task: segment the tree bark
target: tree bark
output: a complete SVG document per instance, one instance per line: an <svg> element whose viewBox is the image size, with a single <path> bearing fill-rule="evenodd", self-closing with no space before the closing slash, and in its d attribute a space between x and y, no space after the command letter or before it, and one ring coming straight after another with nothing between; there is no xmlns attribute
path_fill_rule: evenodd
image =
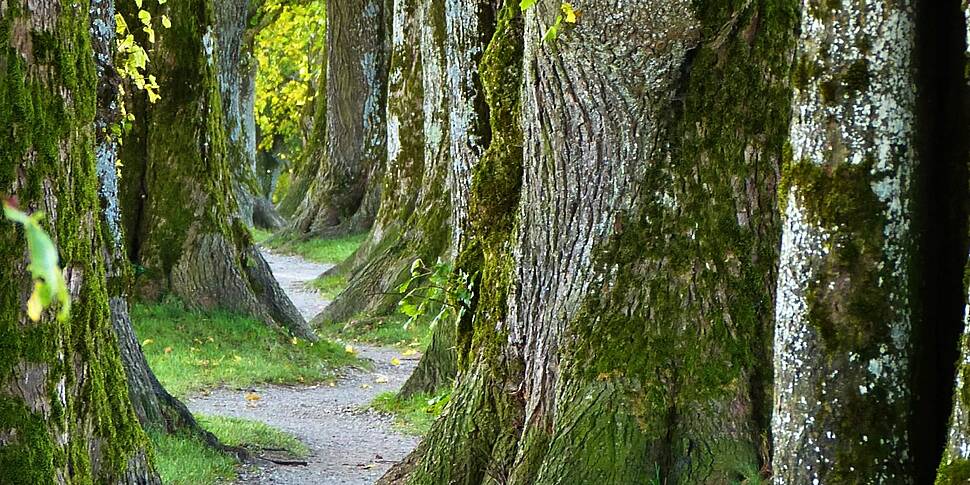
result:
<svg viewBox="0 0 970 485"><path fill-rule="evenodd" d="M96 142L97 98L111 83L98 83L98 68L104 69L113 48L114 29L102 21L114 10L109 1L37 4L20 0L0 4L0 65L4 69L0 95L0 188L18 199L23 210L46 212L45 227L56 243L73 304L70 318L58 322L55 309L47 309L35 323L28 318L25 304L32 289L24 233L9 222L0 220L0 341L4 342L0 372L0 480L4 483L97 483L160 484L148 458L148 443L130 401L116 339L111 326L110 291L103 257L116 240L99 216L98 169L106 145ZM98 136L104 136L105 119L99 119Z"/></svg>
<svg viewBox="0 0 970 485"><path fill-rule="evenodd" d="M185 405L169 394L158 381L147 363L129 317L128 297L131 274L124 247L124 240L118 194L119 186L117 161L119 145L118 137L110 134L112 125L121 122L120 106L118 102L118 88L121 81L115 70L113 62L116 46L114 0L92 0L91 5L91 27L94 55L98 76L96 130L96 163L103 222L106 228L105 256L108 294L112 325L119 343L121 359L126 373L130 399L142 426L172 432L183 430L205 437L212 443L216 443L215 437L200 428Z"/></svg>
<svg viewBox="0 0 970 485"><path fill-rule="evenodd" d="M467 242L456 266L478 277L474 316L458 325L457 345L461 369L451 403L417 451L384 479L421 483L725 483L762 478L769 450L760 431L767 428L771 324L777 239L781 235L774 195L790 113L788 83L796 9L792 3L667 1L634 8L604 0L571 3L581 13L576 24L563 23L555 40L541 40L561 11L561 2L540 1L521 18L518 2L506 2L498 16L496 32L482 60L482 76L491 119L490 145L473 173Z"/></svg>
<svg viewBox="0 0 970 485"><path fill-rule="evenodd" d="M167 13L172 22L172 29L159 29L152 56L163 98L150 106L143 99L135 102L135 126L122 151L125 168L123 199L131 203L123 213L130 241L129 256L142 270L137 283L143 297L157 298L170 291L193 307L205 309L219 307L252 315L268 324L282 326L294 335L310 339L316 339L297 310L285 295L273 277L268 265L253 244L245 225L235 216L237 212L231 177L232 150L227 139L218 80L220 65L212 0L194 0L189 2L167 3L159 7L157 14Z"/></svg>
<svg viewBox="0 0 970 485"><path fill-rule="evenodd" d="M327 69L326 144L309 154L320 159L311 163L319 166L314 180L289 229L299 237L314 236L336 236L367 231L373 223L379 206L382 175L387 154L385 114L385 104L389 55L385 37L389 26L387 9L382 0L329 0L327 6Z"/></svg>
<svg viewBox="0 0 970 485"><path fill-rule="evenodd" d="M772 432L774 443L773 470L777 481L788 483L835 483L865 477L867 483L914 483L908 424L911 409L910 364L913 357L911 316L912 180L916 166L914 126L916 96L913 64L915 31L912 1L901 0L878 4L867 2L841 5L805 0L796 63L790 159L783 172L784 227L778 284L775 335L775 378Z"/></svg>
<svg viewBox="0 0 970 485"><path fill-rule="evenodd" d="M279 15L278 9L271 13L261 11L265 0L224 0L215 2L215 26L218 49L217 56L219 66L218 82L221 95L230 159L229 163L233 173L232 183L238 206L239 217L248 225L268 229L279 229L286 223L277 212L270 199L262 194L257 173L256 153L255 96L255 86L257 67L253 53L255 37L261 27Z"/></svg>

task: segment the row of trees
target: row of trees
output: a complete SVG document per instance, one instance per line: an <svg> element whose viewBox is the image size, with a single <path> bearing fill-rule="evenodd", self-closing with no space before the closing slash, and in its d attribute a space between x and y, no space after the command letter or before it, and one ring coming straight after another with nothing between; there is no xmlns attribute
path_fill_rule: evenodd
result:
<svg viewBox="0 0 970 485"><path fill-rule="evenodd" d="M457 322L441 323L408 391L434 389L455 378L452 401L417 450L383 479L389 483L726 483L774 476L779 483L964 483L969 477L964 367L970 354L970 336L959 337L968 293L960 278L967 261L966 22L960 2L784 0L659 1L637 6L611 0L556 1L328 0L325 71L318 84L312 137L287 199L293 237L330 236L371 229L358 254L338 269L349 275L349 287L319 320L391 312L413 259L448 259L474 292ZM10 0L0 6L0 187L28 211L46 211L75 306L67 322L48 309L36 323L24 311L32 285L23 233L4 221L0 235L0 477L10 482L155 483L140 424L191 428L191 418L152 378L126 320L126 295L131 285L145 299L172 292L195 307L221 306L249 313L308 339L314 334L279 289L245 228L262 206L253 184L252 29L261 24L260 1L189 0L142 7L171 19L171 28L156 31L151 57L163 97L156 104L136 93L126 103L136 120L122 147L106 128L117 121L113 2L109 0L51 3ZM121 13L137 19L135 7L124 2ZM125 167L118 181L114 163L119 153Z"/></svg>
<svg viewBox="0 0 970 485"><path fill-rule="evenodd" d="M964 483L968 476L961 330L967 293L962 277L967 259L967 146L961 140L966 129L966 20L959 1L666 1L631 7L610 1L464 2L398 0L384 7L391 26L379 57L387 55L386 136L356 139L386 147L379 208L373 211L373 158L359 157L357 168L337 170L360 184L352 203L292 225L296 234L333 235L376 213L369 239L340 270L350 275L348 288L317 321L391 313L398 297L393 294L415 258L451 260L457 275L470 275L475 294L458 323L438 326L433 343L405 392L435 389L458 372L450 405L417 450L383 479L390 483L726 483L774 476L779 483ZM322 187L339 180L330 151L321 153L313 197L334 201ZM357 42L365 60L376 43L373 38ZM327 103L345 102L340 88L329 91ZM317 112L336 131L335 114ZM330 16L330 29L342 29L340 17ZM367 106L359 90L351 98Z"/></svg>

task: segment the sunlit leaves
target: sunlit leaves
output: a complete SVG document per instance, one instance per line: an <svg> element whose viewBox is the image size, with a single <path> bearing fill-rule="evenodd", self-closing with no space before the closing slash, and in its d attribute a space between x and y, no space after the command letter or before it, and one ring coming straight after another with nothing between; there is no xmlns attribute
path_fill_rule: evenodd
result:
<svg viewBox="0 0 970 485"><path fill-rule="evenodd" d="M302 124L316 79L320 72L320 63L325 41L325 0L315 0L288 4L280 0L267 0L262 9L279 15L277 19L258 34L254 52L259 69L257 74L255 116L261 135L259 149L266 151L270 150L276 138L282 138L283 149L279 156L288 160L301 145L301 138L305 128Z"/></svg>
<svg viewBox="0 0 970 485"><path fill-rule="evenodd" d="M52 240L40 225L44 213L38 212L28 215L4 201L3 210L6 219L19 224L23 227L27 242L30 261L28 268L34 281L33 291L27 303L27 310L29 318L33 321L40 320L42 312L56 300L61 306L57 318L62 321L68 319L70 314L70 298L62 271L59 265L59 258L57 250Z"/></svg>
<svg viewBox="0 0 970 485"><path fill-rule="evenodd" d="M433 328L441 321L446 318L460 319L466 310L470 308L474 290L470 275L462 271L455 272L448 263L440 261L428 268L421 259L416 259L411 266L411 277L396 288L402 296L397 309L409 319L404 325L405 330L418 321L430 318L429 327Z"/></svg>
<svg viewBox="0 0 970 485"><path fill-rule="evenodd" d="M563 24L573 24L577 23L579 13L570 2L561 2L560 11L554 23L546 31L543 37L543 41L550 43L555 41ZM523 12L534 6L537 0L520 0L520 8Z"/></svg>
<svg viewBox="0 0 970 485"><path fill-rule="evenodd" d="M149 56L145 48L136 41L129 22L118 12L115 16L117 35L117 50L116 69L122 78L130 81L137 89L145 91L150 102L155 103L160 99L159 88L155 76L147 74L148 70ZM155 32L152 13L144 8L144 0L135 0L135 4L138 8L136 16L149 44L155 44ZM171 22L167 15L160 15L160 22L164 28L171 28ZM156 0L159 5L165 4L167 0ZM125 119L130 121L130 116L125 112Z"/></svg>

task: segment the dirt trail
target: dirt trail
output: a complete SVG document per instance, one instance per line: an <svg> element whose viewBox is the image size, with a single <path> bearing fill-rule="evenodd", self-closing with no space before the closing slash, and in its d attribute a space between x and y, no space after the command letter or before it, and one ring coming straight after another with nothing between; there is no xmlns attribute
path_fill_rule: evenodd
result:
<svg viewBox="0 0 970 485"><path fill-rule="evenodd" d="M258 420L295 435L311 449L307 466L280 466L270 464L246 467L240 475L240 484L372 484L395 462L401 460L416 446L418 439L398 432L393 428L391 418L364 408L378 393L398 390L416 366L416 360L402 358L397 349L357 346L360 357L374 361L373 370L344 370L334 386L326 384L305 387L257 386L255 390L262 398L254 403L245 399L246 390L219 389L206 396L190 398L187 403L192 412ZM263 253L284 290L308 320L328 304L315 291L306 289L306 284L329 267L309 262L298 257L273 254L264 249ZM397 356L402 364L394 367L390 361Z"/></svg>

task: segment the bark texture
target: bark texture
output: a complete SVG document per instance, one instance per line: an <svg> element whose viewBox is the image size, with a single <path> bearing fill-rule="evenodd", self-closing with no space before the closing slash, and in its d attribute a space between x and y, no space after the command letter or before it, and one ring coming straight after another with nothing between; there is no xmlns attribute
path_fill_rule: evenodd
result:
<svg viewBox="0 0 970 485"><path fill-rule="evenodd" d="M117 160L119 146L118 139L110 134L112 126L121 120L118 92L120 81L112 63L115 52L115 0L92 0L91 5L91 31L95 63L98 75L96 124L96 165L103 222L106 228L105 255L108 297L112 324L118 341L122 363L126 372L129 394L134 409L143 427L161 429L172 432L181 428L200 434L207 434L198 427L188 409L163 388L149 367L133 329L129 316L128 297L131 272L125 251L118 191L119 187Z"/></svg>
<svg viewBox="0 0 970 485"><path fill-rule="evenodd" d="M156 46L152 53L163 98L150 106L142 99L135 102L136 118L132 136L127 139L122 154L126 168L123 191L125 224L129 235L129 256L141 270L137 284L144 298L157 298L169 291L191 306L199 308L220 307L253 315L269 324L282 326L299 337L315 338L303 318L279 287L241 220L236 217L236 201L232 191L231 150L227 139L218 80L220 64L212 0L165 3L156 14L166 13L172 20L172 28L158 31Z"/></svg>
<svg viewBox="0 0 970 485"><path fill-rule="evenodd" d="M778 285L774 351L775 382L772 433L774 444L773 470L777 481L785 483L837 483L865 477L865 483L913 483L913 466L908 431L912 342L910 260L913 247L911 229L912 176L918 165L914 151L915 87L913 62L915 33L912 1L901 0L883 3L804 1L796 62L790 159L783 172L784 225Z"/></svg>
<svg viewBox="0 0 970 485"><path fill-rule="evenodd" d="M113 29L102 21L112 9L110 2L40 3L13 0L0 5L0 134L0 191L18 198L23 210L46 212L45 227L56 243L73 305L70 318L58 322L55 308L47 309L35 323L27 317L26 302L32 289L24 232L7 221L0 221L0 388L0 483L99 483L160 484L148 460L148 443L131 404L111 320L110 295L104 257L115 237L100 217L97 157L106 146L96 141L98 94L106 85L98 83L98 69L106 66L105 47L113 47Z"/></svg>
<svg viewBox="0 0 970 485"><path fill-rule="evenodd" d="M797 10L792 2L655 2L648 7L613 1L572 2L581 15L575 25L563 23L555 41L541 40L560 12L561 2L541 1L520 18L518 2L507 2L498 15L496 32L482 59L481 72L491 120L490 144L473 175L470 200L468 244L458 257L458 266L479 277L474 316L459 324L457 342L461 370L451 403L414 455L384 478L411 483L722 483L760 479L769 452L760 431L766 427L772 299L779 225L774 195L790 113L788 80Z"/></svg>
<svg viewBox="0 0 970 485"><path fill-rule="evenodd" d="M256 129L254 112L255 100L256 61L253 54L255 36L261 28L279 15L279 8L272 13L262 11L264 0L221 0L213 3L215 10L215 24L217 44L218 74L217 78L221 96L229 151L229 164L232 170L232 183L237 202L239 216L247 225L268 229L282 228L285 222L277 212L270 199L263 195L257 175L256 144Z"/></svg>
<svg viewBox="0 0 970 485"><path fill-rule="evenodd" d="M310 163L318 165L318 171L289 228L297 236L332 236L363 232L371 227L379 207L382 175L387 154L385 114L389 54L386 40L390 14L383 0L329 0L327 6L327 48L326 117L325 144L309 154L320 159Z"/></svg>

